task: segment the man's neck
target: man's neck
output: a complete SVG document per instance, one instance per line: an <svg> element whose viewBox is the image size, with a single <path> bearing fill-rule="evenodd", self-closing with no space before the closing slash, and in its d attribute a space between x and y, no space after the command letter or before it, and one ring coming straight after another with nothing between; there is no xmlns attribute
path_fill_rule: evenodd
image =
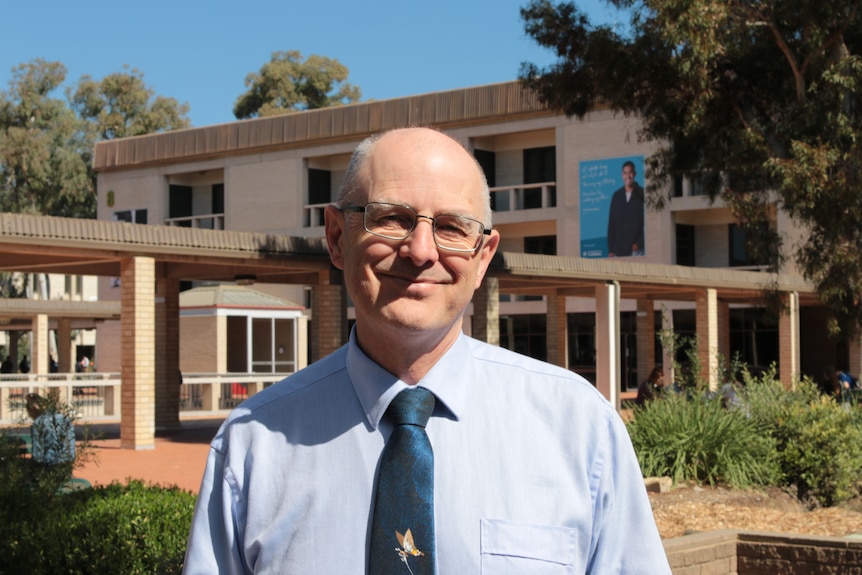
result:
<svg viewBox="0 0 862 575"><path fill-rule="evenodd" d="M459 337L461 325L459 321L456 329L451 329L441 335L435 332L419 332L399 333L392 337L377 333L364 334L358 323L356 327L357 343L364 353L376 363L409 385L417 384L445 354Z"/></svg>

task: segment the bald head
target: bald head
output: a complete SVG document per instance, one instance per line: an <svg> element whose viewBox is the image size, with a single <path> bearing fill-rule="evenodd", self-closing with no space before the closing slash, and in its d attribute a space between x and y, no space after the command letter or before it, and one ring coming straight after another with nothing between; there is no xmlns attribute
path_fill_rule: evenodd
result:
<svg viewBox="0 0 862 575"><path fill-rule="evenodd" d="M464 165L465 185L474 186L481 197L478 199L483 207L483 222L487 228L491 227L491 218L490 197L484 173L475 158L457 141L442 132L428 128L403 128L385 132L370 137L360 143L355 149L344 178L337 202L340 207L355 201L361 203L367 200L367 193L372 184L370 178L381 171L386 171L386 165L406 165L411 166L417 163L453 162Z"/></svg>

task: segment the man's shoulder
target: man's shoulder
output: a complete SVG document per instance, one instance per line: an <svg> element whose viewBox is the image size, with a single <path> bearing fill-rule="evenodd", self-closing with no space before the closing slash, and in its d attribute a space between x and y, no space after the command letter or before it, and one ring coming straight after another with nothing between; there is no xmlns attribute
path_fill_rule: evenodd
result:
<svg viewBox="0 0 862 575"><path fill-rule="evenodd" d="M345 368L346 346L268 387L247 399L231 412L226 421L228 423L251 416L256 412L275 402L286 400L285 405L291 405L290 397L299 394L316 394L317 385L339 375Z"/></svg>
<svg viewBox="0 0 862 575"><path fill-rule="evenodd" d="M471 349L471 355L476 361L481 362L484 369L502 370L514 375L518 373L531 378L543 378L575 383L593 388L592 384L580 375L572 371L545 361L524 355L499 346L486 343L472 338L468 338Z"/></svg>

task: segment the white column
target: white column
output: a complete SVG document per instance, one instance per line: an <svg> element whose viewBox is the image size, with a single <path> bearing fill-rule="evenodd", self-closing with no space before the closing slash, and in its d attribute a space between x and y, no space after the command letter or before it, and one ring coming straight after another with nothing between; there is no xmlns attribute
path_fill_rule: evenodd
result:
<svg viewBox="0 0 862 575"><path fill-rule="evenodd" d="M620 405L621 372L619 343L620 339L620 290L618 282L608 282L595 288L596 314L596 382L599 390L619 411Z"/></svg>

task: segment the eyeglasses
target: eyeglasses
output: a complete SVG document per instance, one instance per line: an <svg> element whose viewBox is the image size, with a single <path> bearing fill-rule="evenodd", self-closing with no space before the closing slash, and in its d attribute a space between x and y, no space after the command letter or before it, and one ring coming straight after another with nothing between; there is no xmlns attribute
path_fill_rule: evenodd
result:
<svg viewBox="0 0 862 575"><path fill-rule="evenodd" d="M481 222L464 216L445 214L433 217L418 214L413 208L404 205L376 202L372 202L362 206L344 206L339 209L344 212L363 213L364 230L374 235L393 240L405 240L415 228L420 217L431 221L435 244L441 249L457 252L475 252L480 248L483 236L492 233Z"/></svg>

